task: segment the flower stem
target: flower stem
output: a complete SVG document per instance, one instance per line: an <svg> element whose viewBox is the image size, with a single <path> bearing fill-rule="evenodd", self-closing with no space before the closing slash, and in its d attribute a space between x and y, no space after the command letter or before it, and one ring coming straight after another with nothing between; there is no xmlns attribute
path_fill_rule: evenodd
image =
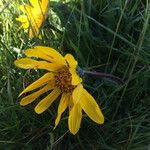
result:
<svg viewBox="0 0 150 150"><path fill-rule="evenodd" d="M118 81L123 84L124 82L122 79L114 75L105 73L98 72L92 71L84 71L85 74L97 77L101 77L106 78L113 80Z"/></svg>

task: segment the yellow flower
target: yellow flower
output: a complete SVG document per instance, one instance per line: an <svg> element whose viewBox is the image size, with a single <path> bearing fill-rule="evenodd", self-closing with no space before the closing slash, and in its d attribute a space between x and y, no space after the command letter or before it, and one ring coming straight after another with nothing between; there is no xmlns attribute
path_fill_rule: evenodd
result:
<svg viewBox="0 0 150 150"><path fill-rule="evenodd" d="M37 37L39 36L39 32L40 28L41 27L43 23L46 18L48 6L48 0L30 0L30 2L32 6L25 4L26 5L21 5L20 8L23 12L24 14L19 16L19 17L15 19L23 24L21 26L20 28L23 28L25 32L29 33L29 37L32 39L35 35Z"/></svg>
<svg viewBox="0 0 150 150"><path fill-rule="evenodd" d="M98 105L92 96L84 89L82 83L82 79L78 75L76 71L77 66L77 62L71 54L66 54L64 57L54 49L47 47L40 46L36 46L32 49L28 49L24 52L27 57L14 61L15 65L21 68L26 69L44 69L48 71L47 73L27 87L23 90L19 96L25 93L33 90L38 89L38 90L31 94L23 98L20 103L23 106L33 102L35 99L44 93L53 90L46 97L39 102L35 108L35 112L39 114L43 113L43 112L49 108L52 103L56 100L58 96L62 94L58 108L57 117L55 121L55 129L58 124L61 118L62 113L69 107L69 117L68 121L69 129L72 134L76 134L80 127L82 116L82 110L95 122L99 124L104 124L104 117ZM31 58L31 57L43 59L39 61Z"/></svg>

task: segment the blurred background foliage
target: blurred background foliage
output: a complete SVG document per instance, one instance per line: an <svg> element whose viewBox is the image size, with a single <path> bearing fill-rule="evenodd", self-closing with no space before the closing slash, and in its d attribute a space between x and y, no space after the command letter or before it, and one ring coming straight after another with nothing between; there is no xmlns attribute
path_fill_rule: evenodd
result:
<svg viewBox="0 0 150 150"><path fill-rule="evenodd" d="M18 30L19 24L15 19L21 12L18 6L23 3L29 3L28 0L20 1L22 0L1 0L0 3L0 117L0 149L6 150L13 149L34 149L43 150L56 149L71 150L75 149L114 150L147 150L150 140L150 4L149 0L136 0L132 1L126 0L49 0L49 6L48 16L41 30L42 40L36 38L31 40L28 37L22 30ZM30 83L40 77L44 73L31 70L22 70L15 67L13 63L16 58L23 57L23 51L28 48L35 45L41 45L53 47L63 54L70 53L74 55L79 62L79 66L86 70L90 70L108 73L116 75L123 79L125 83L121 84L114 81L102 78L93 78L89 76L84 76L84 85L91 93L95 98L101 107L105 117L105 121L104 125L99 126L91 121L90 119L84 116L80 130L76 136L71 135L68 130L67 119L67 112L63 117L58 127L53 132L54 121L57 113L57 109L59 100L52 105L48 111L40 115L35 114L34 107L38 100L34 104L24 107L19 106L19 101L18 94Z"/></svg>

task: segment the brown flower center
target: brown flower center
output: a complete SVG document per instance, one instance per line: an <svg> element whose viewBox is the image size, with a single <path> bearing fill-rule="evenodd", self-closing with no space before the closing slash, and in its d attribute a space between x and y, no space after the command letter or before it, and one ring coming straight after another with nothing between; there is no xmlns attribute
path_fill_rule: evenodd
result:
<svg viewBox="0 0 150 150"><path fill-rule="evenodd" d="M68 67L65 66L63 67L62 68L57 70L55 76L54 75L55 79L55 87L59 88L62 92L66 93L70 93L75 89L73 88L77 87L71 84L72 76L70 72L69 71Z"/></svg>

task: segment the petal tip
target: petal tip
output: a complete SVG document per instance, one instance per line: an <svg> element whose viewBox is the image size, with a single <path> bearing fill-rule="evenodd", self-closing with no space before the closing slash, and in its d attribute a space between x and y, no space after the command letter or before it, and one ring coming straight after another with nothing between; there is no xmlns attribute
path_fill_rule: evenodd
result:
<svg viewBox="0 0 150 150"><path fill-rule="evenodd" d="M14 63L17 67L17 64L18 60L16 60L15 59Z"/></svg>
<svg viewBox="0 0 150 150"><path fill-rule="evenodd" d="M70 131L71 134L76 135L78 131Z"/></svg>
<svg viewBox="0 0 150 150"><path fill-rule="evenodd" d="M26 104L22 101L20 101L20 105L22 106L26 106L28 104Z"/></svg>
<svg viewBox="0 0 150 150"><path fill-rule="evenodd" d="M55 130L57 126L54 126L53 131Z"/></svg>
<svg viewBox="0 0 150 150"><path fill-rule="evenodd" d="M37 114L40 114L44 111L39 110L36 106L34 110Z"/></svg>
<svg viewBox="0 0 150 150"><path fill-rule="evenodd" d="M96 124L104 124L105 120L104 116L102 116L102 113L99 117L99 120L94 122L98 123Z"/></svg>
<svg viewBox="0 0 150 150"><path fill-rule="evenodd" d="M100 124L104 124L105 120L104 116L103 118L101 118Z"/></svg>
<svg viewBox="0 0 150 150"><path fill-rule="evenodd" d="M21 92L18 96L18 97L22 96L23 92Z"/></svg>

